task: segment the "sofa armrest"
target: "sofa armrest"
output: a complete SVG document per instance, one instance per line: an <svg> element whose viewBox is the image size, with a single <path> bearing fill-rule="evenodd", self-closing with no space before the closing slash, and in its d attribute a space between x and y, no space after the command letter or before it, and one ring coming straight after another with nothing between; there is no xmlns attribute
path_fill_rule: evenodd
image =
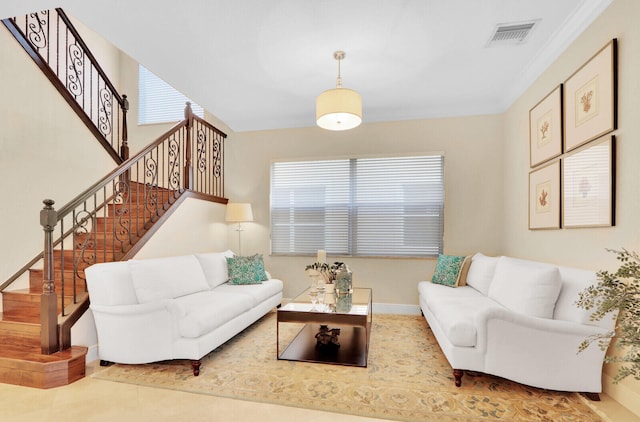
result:
<svg viewBox="0 0 640 422"><path fill-rule="evenodd" d="M485 349L485 370L490 373L532 386L565 391L601 392L602 367L605 353L596 343L579 353L579 345L590 336L608 333L604 328L565 321L540 318L520 314L504 309L489 309L479 315L477 320L478 338L477 346Z"/></svg>
<svg viewBox="0 0 640 422"><path fill-rule="evenodd" d="M137 364L164 360L173 356L173 344L177 335L175 331L172 315L167 308L167 303L163 301L143 304L109 306L101 305L90 305L94 317L98 341L98 353L100 359L113 362Z"/></svg>
<svg viewBox="0 0 640 422"><path fill-rule="evenodd" d="M584 339L589 336L600 334L605 334L609 331L599 326L582 324L568 321L542 318L529 316L511 311L505 308L490 308L479 313L476 319L476 323L479 333L487 328L489 321L494 320L507 321L519 327L537 330L547 333L574 335L579 336Z"/></svg>

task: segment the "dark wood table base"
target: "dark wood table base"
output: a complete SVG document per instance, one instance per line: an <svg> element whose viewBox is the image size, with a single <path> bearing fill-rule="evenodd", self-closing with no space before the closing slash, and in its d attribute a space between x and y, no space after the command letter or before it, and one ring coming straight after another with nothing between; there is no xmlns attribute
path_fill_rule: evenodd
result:
<svg viewBox="0 0 640 422"><path fill-rule="evenodd" d="M337 327L331 326L331 328L340 328L339 342L340 346L336 348L331 346L318 346L315 336L321 325L309 323L298 333L294 339L278 357L281 360L287 360L320 363L325 363L352 366L367 367L367 335L365 327L353 326L341 326Z"/></svg>

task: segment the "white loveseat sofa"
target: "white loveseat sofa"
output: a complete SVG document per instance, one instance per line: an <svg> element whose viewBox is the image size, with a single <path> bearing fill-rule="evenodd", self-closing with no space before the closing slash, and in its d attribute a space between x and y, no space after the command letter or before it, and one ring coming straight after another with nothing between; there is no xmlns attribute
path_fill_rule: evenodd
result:
<svg viewBox="0 0 640 422"><path fill-rule="evenodd" d="M578 354L580 343L590 336L607 333L614 329L615 320L608 317L596 322L590 321L590 312L577 307L575 303L580 292L597 281L595 272L506 257L488 257L479 253L474 255L466 276L466 286L451 287L426 281L420 282L418 287L420 307L453 371L455 385L460 387L464 370L477 371L495 375L528 385L552 390L583 392L596 401L602 389L601 381L604 352L594 343Z"/></svg>
<svg viewBox="0 0 640 422"><path fill-rule="evenodd" d="M96 264L85 270L90 300L90 308L94 316L98 340L98 353L102 366L112 362L130 364L148 363L162 360L179 359L190 359L195 376L199 375L201 358L253 323L281 303L283 284L281 280L271 278L258 284L230 285L226 258L234 255L231 251L221 253L213 253Z"/></svg>

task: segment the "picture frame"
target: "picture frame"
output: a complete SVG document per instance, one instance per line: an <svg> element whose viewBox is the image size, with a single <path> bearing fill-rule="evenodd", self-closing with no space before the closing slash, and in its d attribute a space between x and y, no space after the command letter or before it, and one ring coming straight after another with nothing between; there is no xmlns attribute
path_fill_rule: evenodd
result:
<svg viewBox="0 0 640 422"><path fill-rule="evenodd" d="M540 164L558 156L562 154L563 140L563 120L562 116L563 98L563 86L561 83L529 111L530 149L530 167L534 167Z"/></svg>
<svg viewBox="0 0 640 422"><path fill-rule="evenodd" d="M599 51L587 62L564 82L565 97L564 102L564 151L568 152L588 142L598 138L616 129L617 125L617 39L614 38Z"/></svg>
<svg viewBox="0 0 640 422"><path fill-rule="evenodd" d="M560 165L560 160L558 159L533 170L529 174L529 230L548 229L560 229L561 198Z"/></svg>
<svg viewBox="0 0 640 422"><path fill-rule="evenodd" d="M562 224L564 228L596 227L609 227L615 225L615 135L601 140L595 141L566 156L562 161L563 199Z"/></svg>

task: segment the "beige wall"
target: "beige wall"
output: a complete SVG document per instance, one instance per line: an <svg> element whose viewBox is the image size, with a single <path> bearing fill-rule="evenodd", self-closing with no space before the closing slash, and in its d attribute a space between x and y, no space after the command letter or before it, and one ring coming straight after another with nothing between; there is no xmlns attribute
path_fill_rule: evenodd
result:
<svg viewBox="0 0 640 422"><path fill-rule="evenodd" d="M470 254L479 251L489 254L504 254L593 269L614 267L615 259L604 251L605 247L638 249L640 245L639 215L638 174L635 158L640 156L640 121L635 114L639 107L640 29L634 22L640 14L640 3L635 0L617 0L503 115L366 124L348 133L332 133L315 128L235 133L211 115L208 120L230 135L226 143L226 196L232 201L252 202L255 221L244 225L243 248L245 253L262 252L272 273L286 282L285 296L294 296L308 284L303 269L314 257L269 257L269 167L271 160L441 152L445 153L445 253ZM620 63L620 86L618 144L617 226L613 228L542 231L527 231L528 151L528 110L614 36L619 39ZM37 216L45 197L55 199L59 207L110 170L114 165L31 61L6 31L0 31L0 93L0 189L5 199L0 205L0 233L13 241L1 243L0 281L5 279L41 250L42 233ZM234 227L223 223L223 206L187 199L139 254L139 258L238 248ZM417 305L416 282L431 276L436 260L343 258L355 271L355 285L373 287L375 303ZM132 154L172 125L137 126L137 63L123 54L116 54L99 39L88 42L94 48L103 49L105 70L115 76L121 92L129 95L131 106L129 117ZM604 391L640 415L640 387L638 381L628 380L614 387L608 378ZM74 328L74 340L81 339L79 344L96 345L92 322L89 315ZM180 229L188 223L198 227L189 234ZM76 157L92 157L82 161Z"/></svg>
<svg viewBox="0 0 640 422"><path fill-rule="evenodd" d="M236 133L226 143L226 182L227 196L231 202L252 202L255 222L246 224L243 236L243 253L264 253L267 267L278 277L285 281L285 297L295 296L307 286L308 280L304 273L305 265L315 261L315 257L292 257L270 256L269 223L269 182L271 161L285 159L315 159L350 156L379 156L403 154L444 152L445 156L445 253L468 254L481 251L492 255L501 251L502 191L493 187L502 185L502 116L472 117L366 124L347 132L330 132L314 127L298 129ZM432 259L378 259L339 257L354 270L354 284L374 288L374 302L393 304L417 305L417 283L431 276L436 261ZM231 248L237 248L237 239L231 238ZM329 260L339 258L330 255Z"/></svg>
<svg viewBox="0 0 640 422"><path fill-rule="evenodd" d="M638 76L640 68L640 27L637 22L640 17L640 3L636 0L616 0L510 108L505 115L504 210L504 253L515 256L590 269L613 269L618 265L613 254L606 252L605 248L640 250L640 172L637 163L640 152L640 119L637 112L640 107L640 84ZM533 231L527 229L529 153L528 146L528 111L541 99L555 87L567 78L612 38L618 38L619 54L619 108L618 129L615 133L617 140L617 199L616 226L610 228L572 229ZM616 386L612 385L610 377L616 372L606 365L607 381L605 391L640 416L640 382L629 379Z"/></svg>
<svg viewBox="0 0 640 422"><path fill-rule="evenodd" d="M58 209L114 168L115 163L13 37L3 28L0 32L0 49L2 56L0 63L0 181L0 193L3 199L0 203L0 231L4 240L0 245L0 283L8 278L42 250L43 234L39 221L39 213L43 206L42 199L49 198L55 200Z"/></svg>

